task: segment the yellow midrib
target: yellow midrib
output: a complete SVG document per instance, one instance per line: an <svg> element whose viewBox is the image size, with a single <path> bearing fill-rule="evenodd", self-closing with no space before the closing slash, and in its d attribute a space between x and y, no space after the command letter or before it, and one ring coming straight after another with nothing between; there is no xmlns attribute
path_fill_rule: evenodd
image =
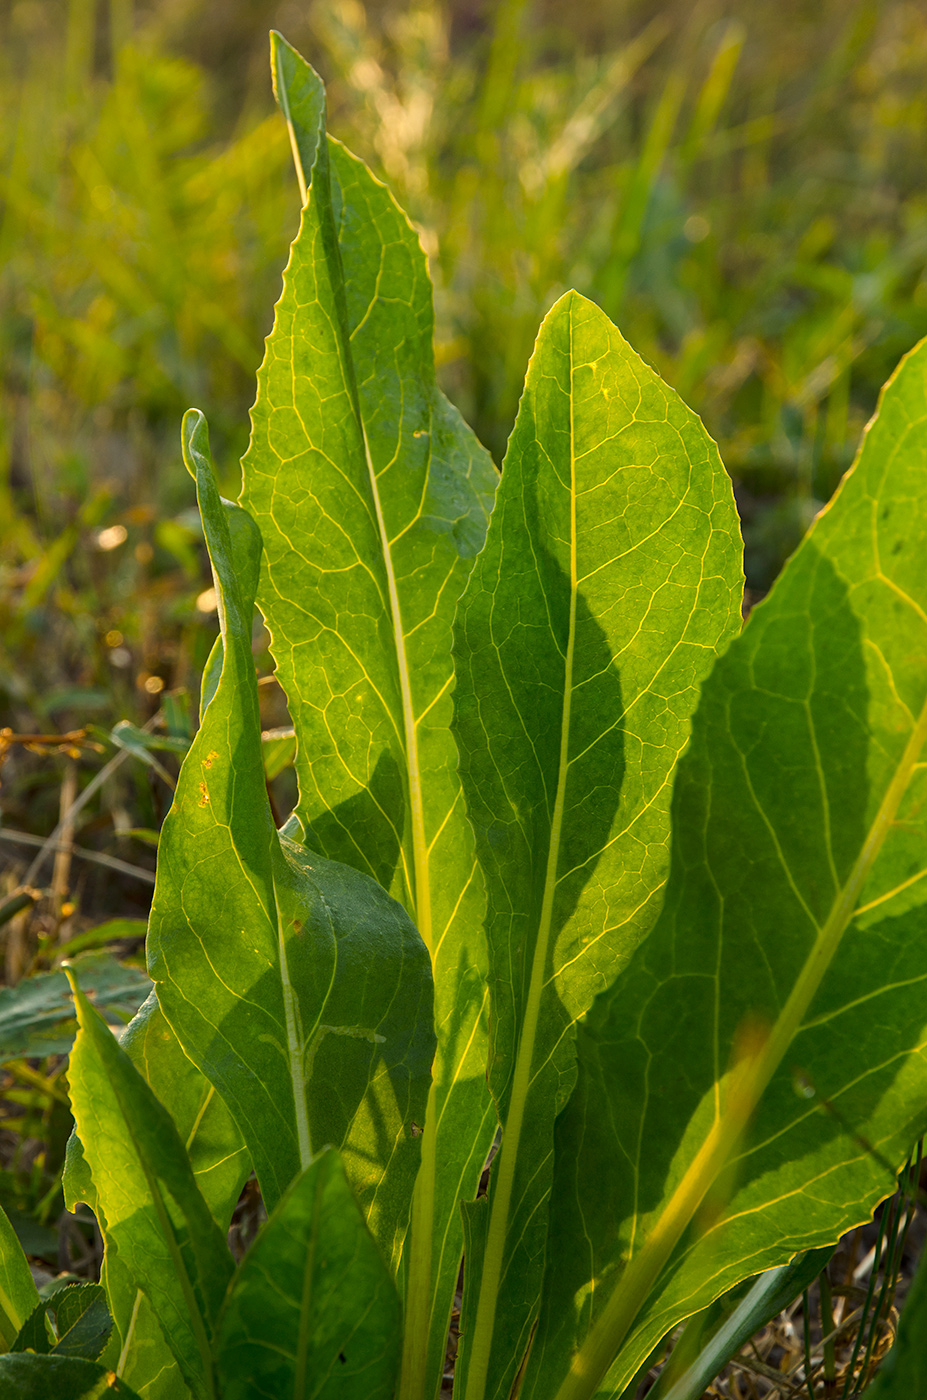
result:
<svg viewBox="0 0 927 1400"><path fill-rule="evenodd" d="M472 1330L471 1352L464 1400L484 1400L504 1258L515 1173L529 1087L553 920L568 765L574 653L577 585L573 365L573 322L571 313L569 354L570 374L570 611L565 670L557 789L552 817L543 898L532 962L531 976L513 1078L509 1109L503 1128L498 1174L493 1195L477 1308Z"/></svg>
<svg viewBox="0 0 927 1400"><path fill-rule="evenodd" d="M787 1000L762 1048L733 1075L726 1108L712 1127L640 1252L632 1259L582 1348L574 1357L571 1369L556 1395L556 1400L591 1400L635 1320L661 1270L727 1161L792 1041L853 917L858 899L893 822L927 738L927 698L849 876L822 927Z"/></svg>

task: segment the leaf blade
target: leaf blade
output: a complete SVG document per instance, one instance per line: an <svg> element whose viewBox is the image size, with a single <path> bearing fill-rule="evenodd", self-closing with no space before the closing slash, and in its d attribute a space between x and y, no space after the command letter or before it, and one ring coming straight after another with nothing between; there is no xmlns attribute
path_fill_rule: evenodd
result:
<svg viewBox="0 0 927 1400"><path fill-rule="evenodd" d="M217 1339L216 1356L225 1400L249 1400L253 1396L299 1395L308 1400L391 1400L400 1356L400 1305L393 1283L352 1196L338 1154L328 1148L295 1180L247 1255L230 1290Z"/></svg>
<svg viewBox="0 0 927 1400"><path fill-rule="evenodd" d="M259 383L242 497L265 533L266 565L258 595L298 736L299 817L309 846L371 874L403 902L435 962L437 1049L432 1097L425 1118L407 1258L409 1337L429 1337L427 1363L413 1344L407 1355L400 1392L409 1400L437 1390L462 1244L458 1200L474 1192L495 1126L485 1083L485 951L481 930L483 891L461 798L450 722L451 624L456 599L483 539L497 476L489 458L437 388L433 364L431 287L418 237L385 188L347 150L325 136L323 83L296 52L277 35L271 37L275 92L288 124L304 209Z"/></svg>
<svg viewBox="0 0 927 1400"><path fill-rule="evenodd" d="M374 881L351 869L315 856L275 831L266 797L255 674L250 643L252 602L259 564L261 539L250 515L218 498L201 414L185 419L185 456L194 473L219 597L223 649L204 684L203 720L180 774L175 802L164 824L149 941L149 961L162 1009L184 1048L225 1100L248 1146L268 1209L312 1159L314 1141L343 1147L354 1187L385 1255L392 1260L401 1247L419 1152L411 1124L422 1115L430 1081L432 985L426 950L406 914Z"/></svg>
<svg viewBox="0 0 927 1400"><path fill-rule="evenodd" d="M675 761L687 739L699 681L739 624L739 531L729 482L702 424L629 348L601 311L570 292L549 313L538 336L487 539L457 612L456 724L467 803L489 889L493 1034L489 1077L503 1125L502 1147L491 1177L489 1205L470 1209L464 1305L463 1393L469 1400L508 1395L532 1334L543 1262L554 1118L571 1091L574 1075L572 1029L599 989L613 980L654 918L668 866L669 788Z"/></svg>
<svg viewBox="0 0 927 1400"><path fill-rule="evenodd" d="M22 1247L5 1212L0 1207L0 1346L5 1351L10 1350L20 1330L33 1310L39 1303L39 1296Z"/></svg>
<svg viewBox="0 0 927 1400"><path fill-rule="evenodd" d="M853 470L706 684L676 788L674 862L663 915L632 967L592 1014L581 1037L581 1083L558 1128L565 1180L542 1325L524 1394L569 1397L619 1391L639 1355L675 1322L745 1276L785 1262L800 1249L822 1247L868 1217L920 1129L925 1091L923 1012L918 993L927 965L922 913L927 875L923 751L927 733L927 600L918 563L927 536L923 508L926 345L920 345L888 383ZM716 1217L683 1238L705 1192L733 1159L740 1175ZM584 1181L604 1148L609 1154L614 1197L604 1212ZM566 1233L581 1227L596 1242L580 1269L564 1264ZM655 1183L633 1226L634 1160L641 1180ZM710 998L711 1016L683 994L685 979ZM644 1056L651 1082L663 1093L642 1093ZM685 1043L686 1078L672 1067ZM607 1102L612 1127L596 1129Z"/></svg>
<svg viewBox="0 0 927 1400"><path fill-rule="evenodd" d="M134 1391L105 1367L97 1363L72 1357L44 1356L23 1353L0 1356L0 1382L3 1386L3 1394L13 1400L45 1400L52 1394L59 1400L139 1400Z"/></svg>
<svg viewBox="0 0 927 1400"><path fill-rule="evenodd" d="M80 1030L69 1065L73 1115L92 1177L100 1225L151 1304L186 1382L196 1395L210 1397L213 1393L208 1341L233 1266L224 1239L196 1185L187 1155L171 1119L81 992L74 988Z"/></svg>

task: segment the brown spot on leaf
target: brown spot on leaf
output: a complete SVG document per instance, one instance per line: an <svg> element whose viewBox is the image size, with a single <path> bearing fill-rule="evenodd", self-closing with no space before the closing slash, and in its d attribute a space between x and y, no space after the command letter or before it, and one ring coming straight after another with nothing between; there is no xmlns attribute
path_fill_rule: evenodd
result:
<svg viewBox="0 0 927 1400"><path fill-rule="evenodd" d="M201 796L199 804L202 807L208 806L210 802L209 794L205 783L201 782L199 785Z"/></svg>
<svg viewBox="0 0 927 1400"><path fill-rule="evenodd" d="M219 757L218 751L212 750L202 762L204 767L208 769L211 768L213 761Z"/></svg>

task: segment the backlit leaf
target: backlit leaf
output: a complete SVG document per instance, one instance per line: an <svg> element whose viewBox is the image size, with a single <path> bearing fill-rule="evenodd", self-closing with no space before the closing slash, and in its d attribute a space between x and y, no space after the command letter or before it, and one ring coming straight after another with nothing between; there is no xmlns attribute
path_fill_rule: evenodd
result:
<svg viewBox="0 0 927 1400"><path fill-rule="evenodd" d="M223 1400L388 1400L393 1396L401 1349L399 1297L354 1200L337 1153L329 1149L320 1154L288 1190L246 1256L233 1283L221 1321L216 1351Z"/></svg>
<svg viewBox="0 0 927 1400"><path fill-rule="evenodd" d="M678 1322L745 1277L786 1262L801 1250L825 1246L868 1218L877 1202L895 1189L895 1171L927 1121L927 574L927 348L926 342L905 360L886 389L857 461L765 600L707 680L675 788L673 861L663 914L614 990L599 999L579 1035L579 1084L559 1123L545 1304L522 1393L524 1400L618 1395L657 1340Z"/></svg>
<svg viewBox="0 0 927 1400"><path fill-rule="evenodd" d="M197 1397L213 1397L210 1350L211 1332L233 1268L225 1240L195 1182L189 1160L172 1120L87 1000L76 989L75 998L80 1028L68 1069L75 1123L93 1181L94 1201L106 1239L149 1302L187 1384Z"/></svg>
<svg viewBox="0 0 927 1400"><path fill-rule="evenodd" d="M419 1149L413 1125L423 1118L433 1051L431 975L426 951L406 913L368 876L308 852L275 831L266 796L251 635L252 602L261 548L256 526L242 508L221 503L214 480L203 417L192 411L185 420L183 452L195 478L219 599L222 646L204 681L203 721L181 771L173 805L163 827L148 950L161 1008L184 1048L224 1099L245 1139L269 1210L325 1143L339 1146L366 1219L387 1260L396 1258L405 1232Z"/></svg>
<svg viewBox="0 0 927 1400"><path fill-rule="evenodd" d="M546 317L532 358L488 536L458 611L456 713L464 786L489 891L491 1014L490 1080L503 1128L501 1151L492 1169L489 1198L469 1207L462 1331L464 1397L507 1399L536 1318L544 1258L555 1119L575 1082L574 1024L601 990L611 984L655 919L669 864L671 781L705 674L740 626L740 536L730 482L700 421L627 345L604 313L576 293L567 293Z"/></svg>
<svg viewBox="0 0 927 1400"><path fill-rule="evenodd" d="M432 1101L416 1126L423 1130L410 1245L405 1262L410 1345L404 1368L404 1395L421 1397L438 1389L462 1243L459 1200L474 1193L495 1126L485 1080L484 895L463 805L451 733L451 625L458 596L482 544L497 477L490 459L435 384L431 285L418 236L385 187L353 156L324 133L324 89L318 76L278 35L271 39L276 94L289 126L305 206L259 379L242 499L260 526L266 551L258 594L298 739L299 818L309 847L370 874L405 905L429 950L435 969L437 1050ZM428 1336L427 1378L421 1346Z"/></svg>
<svg viewBox="0 0 927 1400"><path fill-rule="evenodd" d="M0 1207L0 1350L6 1351L10 1349L23 1325L39 1302L39 1296L22 1247L5 1212Z"/></svg>

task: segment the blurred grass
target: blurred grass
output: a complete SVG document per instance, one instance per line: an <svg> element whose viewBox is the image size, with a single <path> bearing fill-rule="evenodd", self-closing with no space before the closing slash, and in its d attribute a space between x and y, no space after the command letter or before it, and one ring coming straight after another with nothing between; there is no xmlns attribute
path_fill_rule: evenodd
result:
<svg viewBox="0 0 927 1400"><path fill-rule="evenodd" d="M20 732L150 720L165 693L195 685L216 629L204 552L177 446L180 415L192 403L206 411L229 494L234 494L255 372L299 209L285 132L271 105L266 30L278 24L329 82L330 128L381 173L419 226L436 282L438 362L445 387L500 460L539 320L563 288L573 285L600 302L633 344L704 417L734 478L746 530L748 585L759 596L849 462L883 380L927 326L927 11L906 0L595 1L569 8L559 0L314 0L5 0L0 13L0 723ZM155 830L169 794L150 771L122 772L84 813L97 848L132 855L118 831ZM3 773L7 824L46 834L59 818L63 758L14 750ZM102 760L83 750L78 787ZM286 721L268 693L268 725ZM270 668L259 633L256 659Z"/></svg>

